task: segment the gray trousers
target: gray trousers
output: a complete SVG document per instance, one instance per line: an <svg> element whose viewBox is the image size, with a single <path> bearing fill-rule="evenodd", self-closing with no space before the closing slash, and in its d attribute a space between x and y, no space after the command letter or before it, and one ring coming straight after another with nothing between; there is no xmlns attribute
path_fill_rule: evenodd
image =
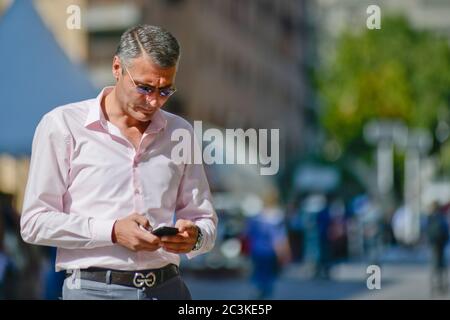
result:
<svg viewBox="0 0 450 320"><path fill-rule="evenodd" d="M154 288L146 288L139 289L120 285L103 283L89 280L79 279L77 283L74 283L72 277L66 278L63 285L62 295L63 300L192 300L189 290L180 276L178 275L166 281L160 285Z"/></svg>

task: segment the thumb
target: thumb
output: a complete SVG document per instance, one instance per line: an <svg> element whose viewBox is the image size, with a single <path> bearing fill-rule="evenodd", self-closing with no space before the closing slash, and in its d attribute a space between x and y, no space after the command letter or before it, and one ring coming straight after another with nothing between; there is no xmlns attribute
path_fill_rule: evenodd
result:
<svg viewBox="0 0 450 320"><path fill-rule="evenodd" d="M179 221L178 219L175 225L179 230L180 233L182 233L193 227L195 225L192 221L188 220L180 219Z"/></svg>

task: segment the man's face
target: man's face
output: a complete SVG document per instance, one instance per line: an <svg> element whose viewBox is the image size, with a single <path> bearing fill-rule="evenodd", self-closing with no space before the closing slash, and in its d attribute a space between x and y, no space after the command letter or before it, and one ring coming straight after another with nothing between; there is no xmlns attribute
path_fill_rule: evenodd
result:
<svg viewBox="0 0 450 320"><path fill-rule="evenodd" d="M124 66L117 57L114 58L113 65L113 72L118 78L116 89L118 99L123 112L126 114L139 121L146 122L150 121L154 113L165 104L169 97L161 97L159 89L174 87L176 71L176 66L166 68L162 68L153 63L148 57L142 56L132 60L129 67ZM145 95L138 92L136 86L158 88L150 94Z"/></svg>

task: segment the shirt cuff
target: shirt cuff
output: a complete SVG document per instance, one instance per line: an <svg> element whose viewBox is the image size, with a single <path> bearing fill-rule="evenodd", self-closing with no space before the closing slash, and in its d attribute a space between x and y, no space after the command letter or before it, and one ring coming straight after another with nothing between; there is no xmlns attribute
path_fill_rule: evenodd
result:
<svg viewBox="0 0 450 320"><path fill-rule="evenodd" d="M207 240L207 236L205 230L197 224L197 228L198 227L201 229L203 237L203 240L199 249L194 251L195 250L192 250L186 254L187 258L190 259L202 254L205 253L205 245Z"/></svg>
<svg viewBox="0 0 450 320"><path fill-rule="evenodd" d="M109 220L93 219L92 222L92 242L94 243L95 247L113 245L112 238L112 231L114 224L117 220Z"/></svg>

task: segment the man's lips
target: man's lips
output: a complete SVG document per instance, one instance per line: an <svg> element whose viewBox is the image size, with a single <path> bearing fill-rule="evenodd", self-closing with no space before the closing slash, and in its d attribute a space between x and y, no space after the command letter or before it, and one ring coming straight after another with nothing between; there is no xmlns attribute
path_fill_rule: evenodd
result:
<svg viewBox="0 0 450 320"><path fill-rule="evenodd" d="M135 108L139 111L146 113L152 113L157 109L152 107L150 108L148 108L136 106Z"/></svg>

